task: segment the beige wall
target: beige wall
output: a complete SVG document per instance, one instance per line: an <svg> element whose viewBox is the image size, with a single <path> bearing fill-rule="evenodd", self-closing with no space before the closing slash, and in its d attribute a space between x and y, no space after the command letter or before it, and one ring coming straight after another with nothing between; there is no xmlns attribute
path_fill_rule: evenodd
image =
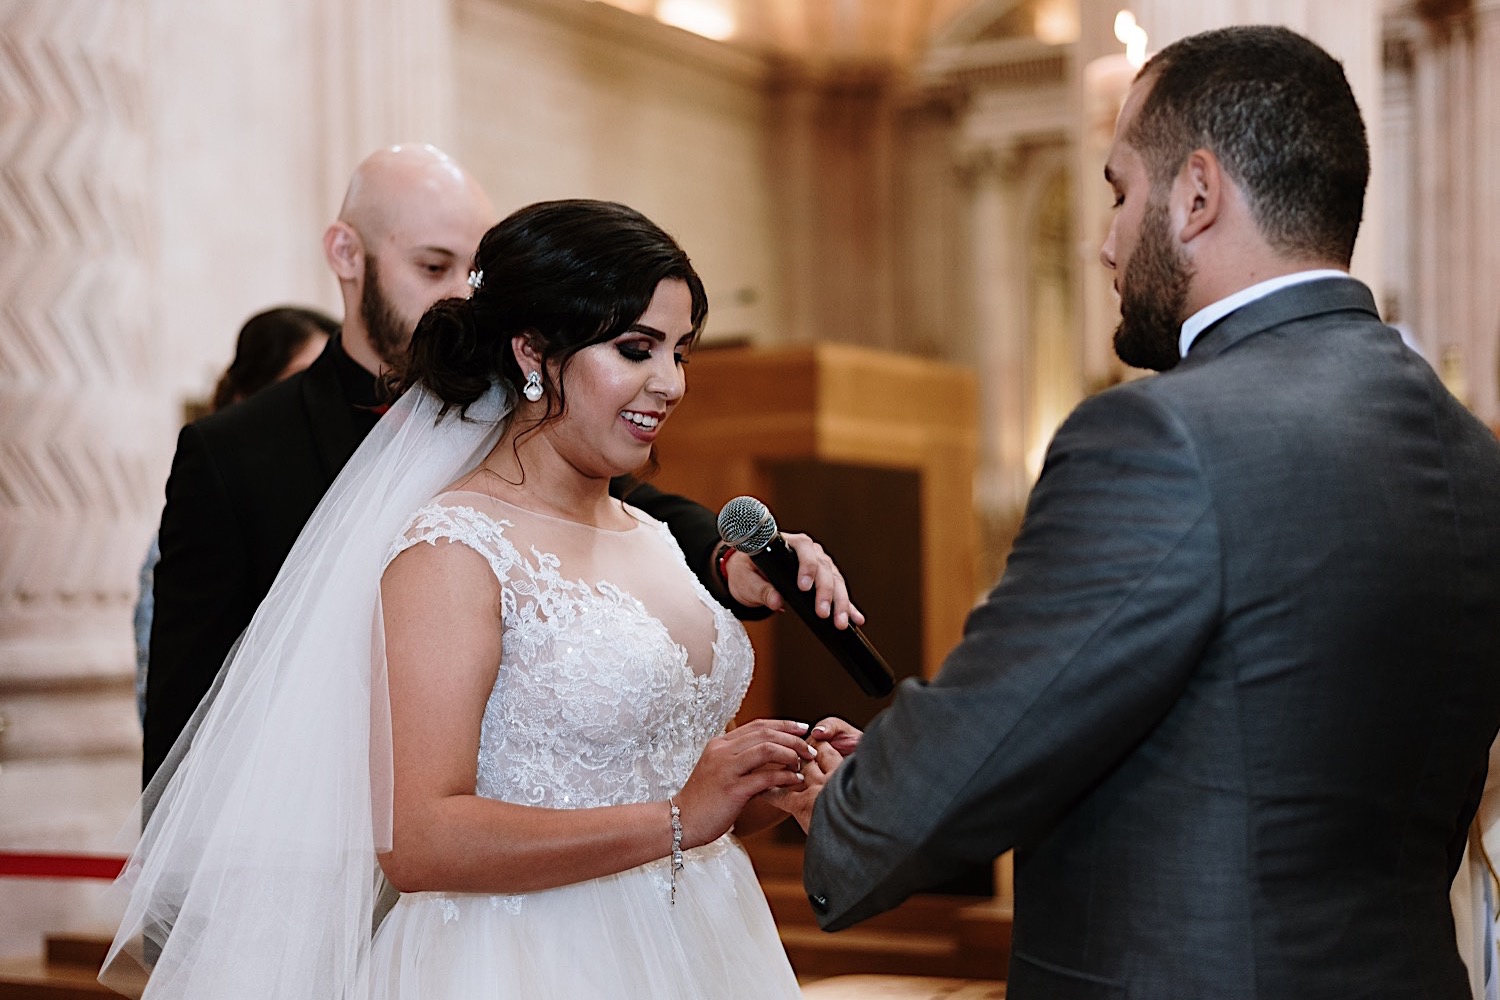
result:
<svg viewBox="0 0 1500 1000"><path fill-rule="evenodd" d="M451 0L260 0L252 5L230 0L149 0L149 95L143 110L149 135L154 306L162 388L174 401L204 394L232 355L236 330L251 313L282 303L309 304L340 315L337 287L323 261L319 239L336 212L349 173L360 158L378 146L412 140L448 144L452 137Z"/></svg>
<svg viewBox="0 0 1500 1000"><path fill-rule="evenodd" d="M289 301L333 308L337 292L322 264L318 240L328 207L327 194L319 189L318 74L310 21L300 3L272 0L249 7L231 0L207 0L191 4L156 0L149 4L152 57L146 113L151 143L151 206L155 251L156 344L161 353L158 374L168 395L203 394L232 355L235 335L244 318L267 306Z"/></svg>
<svg viewBox="0 0 1500 1000"><path fill-rule="evenodd" d="M773 195L767 164L768 101L764 86L767 71L762 61L603 4L566 4L548 0L455 0L456 155L478 175L502 215L534 200L592 196L625 202L651 217L681 241L705 280L711 304L707 338L747 334L767 343L780 339L782 326L776 279L777 247L771 228Z"/></svg>

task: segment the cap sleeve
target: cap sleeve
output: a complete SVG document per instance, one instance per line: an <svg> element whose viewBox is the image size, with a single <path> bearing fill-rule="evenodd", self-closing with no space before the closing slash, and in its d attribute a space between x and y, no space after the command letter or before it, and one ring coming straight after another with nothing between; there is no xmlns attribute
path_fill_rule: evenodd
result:
<svg viewBox="0 0 1500 1000"><path fill-rule="evenodd" d="M470 506L435 500L423 506L411 516L401 534L394 542L385 560L386 566L403 552L419 544L437 545L441 541L461 544L483 557L501 582L506 583L517 560L515 548L505 536L505 530L511 526L509 521L491 516Z"/></svg>

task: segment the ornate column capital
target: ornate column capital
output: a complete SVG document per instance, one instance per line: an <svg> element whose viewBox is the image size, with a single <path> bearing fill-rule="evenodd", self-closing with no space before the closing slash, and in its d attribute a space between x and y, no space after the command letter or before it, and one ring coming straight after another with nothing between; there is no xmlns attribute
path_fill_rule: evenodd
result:
<svg viewBox="0 0 1500 1000"><path fill-rule="evenodd" d="M1475 5L1473 0L1415 0L1415 6L1418 14L1427 21L1438 22L1467 16L1472 13Z"/></svg>
<svg viewBox="0 0 1500 1000"><path fill-rule="evenodd" d="M976 186L988 181L1010 184L1018 180L1024 171L1026 153L1021 144L1014 142L999 143L979 142L962 143L954 149L954 162L961 178L968 186Z"/></svg>

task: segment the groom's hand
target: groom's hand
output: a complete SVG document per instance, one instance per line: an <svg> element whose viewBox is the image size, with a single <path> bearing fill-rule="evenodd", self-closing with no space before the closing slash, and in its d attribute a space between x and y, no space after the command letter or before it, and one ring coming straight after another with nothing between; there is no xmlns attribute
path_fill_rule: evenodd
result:
<svg viewBox="0 0 1500 1000"><path fill-rule="evenodd" d="M801 770L803 781L799 786L772 789L765 796L794 817L805 833L810 827L816 800L829 779L845 759L830 743L810 742L809 746L814 750L815 755L813 759L804 763Z"/></svg>
<svg viewBox="0 0 1500 1000"><path fill-rule="evenodd" d="M825 717L813 726L810 732L809 742L820 742L830 744L843 757L849 756L856 750L862 737L862 731L841 718L835 717Z"/></svg>
<svg viewBox="0 0 1500 1000"><path fill-rule="evenodd" d="M802 781L800 785L770 789L761 796L795 818L805 833L809 829L816 800L829 779L842 763L847 755L855 751L863 732L840 718L828 717L816 724L809 735L807 745L812 752L812 759L804 761L801 766Z"/></svg>

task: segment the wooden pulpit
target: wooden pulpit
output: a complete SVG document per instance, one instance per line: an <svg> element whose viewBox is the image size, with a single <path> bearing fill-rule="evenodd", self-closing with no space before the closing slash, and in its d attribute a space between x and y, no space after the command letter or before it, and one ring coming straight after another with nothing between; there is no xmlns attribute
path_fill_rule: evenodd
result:
<svg viewBox="0 0 1500 1000"><path fill-rule="evenodd" d="M826 547L845 573L853 599L868 618L864 631L899 676L931 676L959 638L965 616L977 597L976 525L973 506L977 408L974 375L952 365L863 348L828 344L766 349L742 347L696 350L687 371L688 392L658 443L659 470L652 482L717 509L736 495L751 494L768 504L782 531L806 531ZM757 653L756 677L741 713L742 719L773 716L811 720L834 713L861 725L886 703L866 697L791 613L749 627Z"/></svg>

